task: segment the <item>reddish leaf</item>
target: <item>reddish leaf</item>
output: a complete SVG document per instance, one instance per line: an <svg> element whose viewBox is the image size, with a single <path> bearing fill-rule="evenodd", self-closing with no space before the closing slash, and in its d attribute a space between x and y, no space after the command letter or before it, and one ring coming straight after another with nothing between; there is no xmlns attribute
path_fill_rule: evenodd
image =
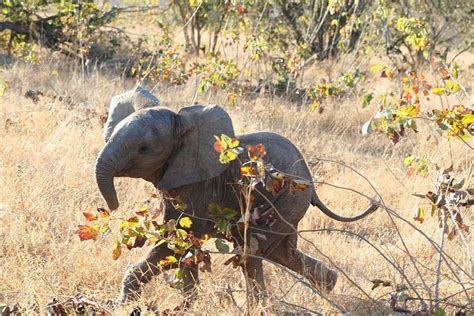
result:
<svg viewBox="0 0 474 316"><path fill-rule="evenodd" d="M439 71L440 74L442 79L445 80L449 79L450 77L450 75L448 69L444 66L440 66Z"/></svg>
<svg viewBox="0 0 474 316"><path fill-rule="evenodd" d="M87 225L78 225L78 232L77 232L81 241L89 240L91 239L96 240L98 236L99 230L99 225L95 225L91 226Z"/></svg>
<svg viewBox="0 0 474 316"><path fill-rule="evenodd" d="M455 238L456 234L456 229L457 228L453 227L450 232L449 232L447 237L449 241L450 240L453 240Z"/></svg>
<svg viewBox="0 0 474 316"><path fill-rule="evenodd" d="M269 176L266 183L266 190L270 192L275 196L277 194L284 188L285 184L284 180L283 179L275 178L271 176Z"/></svg>
<svg viewBox="0 0 474 316"><path fill-rule="evenodd" d="M182 263L187 266L192 266L194 263L194 259L191 255L191 257L188 257L182 260Z"/></svg>
<svg viewBox="0 0 474 316"><path fill-rule="evenodd" d="M303 191L311 184L307 182L309 181L299 180L292 180L290 183L290 192L293 194L297 192L298 191Z"/></svg>
<svg viewBox="0 0 474 316"><path fill-rule="evenodd" d="M224 149L220 140L218 138L214 144L214 150L219 153L221 153L225 150Z"/></svg>
<svg viewBox="0 0 474 316"><path fill-rule="evenodd" d="M145 206L141 208L140 209L140 210L134 213L138 216L142 217L146 217L150 215L148 209L148 208L149 207Z"/></svg>
<svg viewBox="0 0 474 316"><path fill-rule="evenodd" d="M144 246L147 240L147 237L143 236L137 236L135 239L134 244L133 242L132 248L140 248Z"/></svg>
<svg viewBox="0 0 474 316"><path fill-rule="evenodd" d="M94 221L98 219L99 218L95 215L91 213L87 212L83 212L83 214L87 221Z"/></svg>
<svg viewBox="0 0 474 316"><path fill-rule="evenodd" d="M442 174L445 175L451 173L454 169L452 164L451 166L447 168L442 171Z"/></svg>
<svg viewBox="0 0 474 316"><path fill-rule="evenodd" d="M127 222L132 223L139 223L139 221L138 217L134 216L132 217L130 217L127 221Z"/></svg>
<svg viewBox="0 0 474 316"><path fill-rule="evenodd" d="M264 155L265 157L266 151L265 146L262 144L258 144L256 145L247 145L246 148L247 149L249 158L253 161L257 161L263 158Z"/></svg>

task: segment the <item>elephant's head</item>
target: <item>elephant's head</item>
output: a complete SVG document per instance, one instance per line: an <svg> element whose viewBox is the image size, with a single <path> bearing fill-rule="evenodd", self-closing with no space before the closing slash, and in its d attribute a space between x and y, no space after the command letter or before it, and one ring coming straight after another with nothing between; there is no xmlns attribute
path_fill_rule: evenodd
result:
<svg viewBox="0 0 474 316"><path fill-rule="evenodd" d="M108 141L118 123L119 123L128 116L138 110L155 106L159 106L160 102L151 92L139 86L138 86L133 89L119 95L113 96L110 103L108 118L104 128L104 133L103 135L106 142Z"/></svg>
<svg viewBox="0 0 474 316"><path fill-rule="evenodd" d="M95 169L97 184L111 211L117 209L119 205L113 181L114 177L125 177L142 178L153 183L159 189L166 190L201 181L217 176L225 170L226 166L219 163L218 155L213 148L215 140L214 135L224 134L233 137L234 133L231 119L223 109L217 106L206 106L196 105L181 109L178 113L163 107L156 107L138 111L126 118L117 125L109 140L98 156Z"/></svg>

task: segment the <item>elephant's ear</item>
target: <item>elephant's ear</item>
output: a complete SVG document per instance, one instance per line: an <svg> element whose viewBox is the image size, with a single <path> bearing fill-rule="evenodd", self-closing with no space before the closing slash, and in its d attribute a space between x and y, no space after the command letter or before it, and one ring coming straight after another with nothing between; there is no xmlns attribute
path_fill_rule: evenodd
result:
<svg viewBox="0 0 474 316"><path fill-rule="evenodd" d="M145 108L159 105L160 101L149 91L139 86L119 95L113 96L110 103L109 114L104 129L104 133L103 135L106 142L108 141L118 123L137 110Z"/></svg>
<svg viewBox="0 0 474 316"><path fill-rule="evenodd" d="M224 134L234 138L234 132L232 122L227 112L218 106L206 106L196 105L181 109L178 114L177 121L177 133L181 140L181 145L169 160L168 165L161 179L156 186L160 189L166 190L201 181L215 177L223 172L227 166L219 162L219 154L214 150L215 136Z"/></svg>

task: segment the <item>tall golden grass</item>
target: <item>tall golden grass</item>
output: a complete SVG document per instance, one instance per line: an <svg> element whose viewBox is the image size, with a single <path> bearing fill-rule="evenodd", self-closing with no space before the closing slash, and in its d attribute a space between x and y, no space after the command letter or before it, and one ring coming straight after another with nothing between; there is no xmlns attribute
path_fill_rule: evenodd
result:
<svg viewBox="0 0 474 316"><path fill-rule="evenodd" d="M145 254L148 249L134 249L115 262L111 255L113 235L95 242L81 242L75 233L78 224L84 223L82 213L105 205L95 184L93 168L96 156L103 145L101 116L105 115L110 97L134 86L134 82L113 76L95 67L86 72L52 57L48 62L37 65L18 62L6 63L0 68L0 77L9 84L0 104L0 302L28 307L36 303L41 313L45 313L44 307L53 297L62 300L79 293L99 303L117 296L125 268ZM369 201L352 191L336 189L324 183L350 188L374 197L373 185L381 195L385 204L437 242L441 239L436 217L428 217L424 224L413 221L413 211L420 201L410 193L432 190L434 170L425 178L418 176L407 177L401 162L408 154L417 154L442 167L453 165L459 177L465 176L473 163L473 152L462 143L441 137L427 124L420 122L420 133L412 134L395 146L379 135L361 136L360 127L374 111L374 106L362 110L356 98L329 103L322 114L262 96L228 109L234 121L237 133L260 130L271 130L282 134L294 142L304 153L317 180L323 182L317 187L320 197L332 208L345 215L353 215L365 207ZM334 232L304 233L308 241L300 241L299 248L312 255L337 267L342 271L335 289L328 297L354 315L382 314L390 311L387 301L395 286L406 283L399 273L369 244L351 235ZM302 230L328 228L349 230L367 238L394 262L426 298L425 284L430 291L435 287L438 253L427 240L406 223L396 219L392 222L386 211L382 209L365 219L353 224L338 223L326 217L315 208L310 208L298 228ZM226 256L216 255L213 259L213 273L202 273L198 295L188 311L192 314L241 314L245 309L245 283L240 271L223 265ZM260 312L279 313L299 310L294 304L322 313L333 311L334 307L288 274L271 264L265 263L265 277L270 298L266 305L255 306L251 314ZM154 189L142 180L119 179L118 190L122 206L118 212L124 215L140 207ZM145 289L139 306L154 301L162 309L171 308L181 301L181 294L164 283L161 277L157 277ZM191 85L167 89L155 88L154 92L166 106L176 108L191 104L195 91ZM465 245L457 238L446 242L445 250L463 269L470 270ZM444 264L441 270L440 297L446 297L463 290ZM371 183L339 164L318 161L318 158L341 161L361 172ZM472 297L473 280L456 269L461 281ZM37 103L23 96L27 90L41 90L44 94ZM390 280L394 286L372 289L372 279ZM460 304L467 304L466 294L461 292L452 299ZM385 83L373 81L366 84L382 90ZM305 79L317 78L320 69L314 69ZM471 228L474 218L471 213L464 217ZM210 102L223 103L226 97L216 96ZM472 249L472 236L466 235L467 243ZM325 69L338 69L336 64L328 64ZM206 104L207 96L197 100ZM410 253L405 251L402 239Z"/></svg>

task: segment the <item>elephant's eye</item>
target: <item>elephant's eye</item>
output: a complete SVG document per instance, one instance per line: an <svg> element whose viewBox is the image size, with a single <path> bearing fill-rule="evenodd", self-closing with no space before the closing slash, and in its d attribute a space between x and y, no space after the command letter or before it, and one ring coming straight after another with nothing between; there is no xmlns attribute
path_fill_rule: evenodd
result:
<svg viewBox="0 0 474 316"><path fill-rule="evenodd" d="M144 145L143 145L139 147L138 151L140 154L144 154L148 152L149 152L150 148L148 146Z"/></svg>

